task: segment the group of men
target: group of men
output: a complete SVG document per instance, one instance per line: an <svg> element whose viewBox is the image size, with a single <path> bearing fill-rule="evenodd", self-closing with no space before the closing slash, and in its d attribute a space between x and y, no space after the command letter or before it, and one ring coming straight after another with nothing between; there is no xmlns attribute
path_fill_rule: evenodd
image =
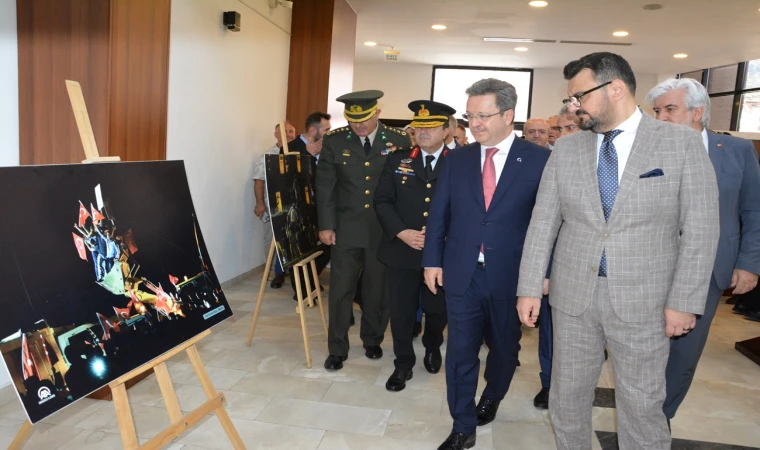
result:
<svg viewBox="0 0 760 450"><path fill-rule="evenodd" d="M594 393L608 347L615 378L619 448L670 449L670 421L688 391L723 289L732 288L737 295L754 289L760 270L760 196L760 164L751 142L707 131L711 101L703 85L690 79L668 79L647 95L657 119L642 112L635 101L636 80L628 63L619 55L603 52L588 55L564 67L568 96L556 118L527 121L522 140L513 133L517 96L513 85L496 79L480 80L468 88L465 113L475 143L451 147L445 143L457 130L453 107L422 99L409 103L416 145L412 146L408 134L378 122L380 91L362 91L340 97L349 125L323 135L317 168L317 203L321 241L331 247L329 354L324 368L340 371L349 351L348 331L356 289L363 291L361 338L367 358L382 358L381 344L390 317L396 367L385 388L400 392L412 377L416 360L411 339L420 295L426 317L423 366L432 374L441 370L443 330L449 325L445 360L448 404L454 427L438 450L455 450L474 447L477 428L493 421L518 365L522 324L533 328L539 321L542 389L534 403L548 409L559 449L591 449L591 415ZM476 404L480 348L488 346L484 390Z"/></svg>

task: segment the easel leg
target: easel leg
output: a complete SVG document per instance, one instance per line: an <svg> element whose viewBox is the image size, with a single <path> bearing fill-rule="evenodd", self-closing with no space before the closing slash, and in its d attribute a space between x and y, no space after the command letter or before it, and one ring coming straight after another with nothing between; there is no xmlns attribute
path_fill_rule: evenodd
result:
<svg viewBox="0 0 760 450"><path fill-rule="evenodd" d="M21 450L33 431L33 426L28 419L22 426L18 433L8 448L10 450Z"/></svg>
<svg viewBox="0 0 760 450"><path fill-rule="evenodd" d="M163 362L154 367L154 369L167 409L172 424L175 424L179 422L183 419L183 415L166 364Z"/></svg>
<svg viewBox="0 0 760 450"><path fill-rule="evenodd" d="M247 346L251 346L255 328L256 322L258 318L268 275L273 259L275 248L275 242L274 239L271 243L264 272L261 283L258 296L254 313L250 327L247 343Z"/></svg>
<svg viewBox="0 0 760 450"><path fill-rule="evenodd" d="M309 269L308 271L309 265L301 265L301 272L303 276L306 287L305 292L306 302L308 307L311 308L314 306L312 299L312 290L310 278L308 275Z"/></svg>
<svg viewBox="0 0 760 450"><path fill-rule="evenodd" d="M187 348L187 353L190 360L200 381L205 393L210 400L214 398L217 394L205 368L195 345ZM245 446L242 440L224 407L222 406L214 410L222 426L229 438L233 446L237 450L245 450Z"/></svg>
<svg viewBox="0 0 760 450"><path fill-rule="evenodd" d="M125 386L123 383L121 383L112 387L113 399L123 444L125 450L133 450L138 448L138 441L131 411L129 404Z"/></svg>
<svg viewBox="0 0 760 450"><path fill-rule="evenodd" d="M328 329L324 312L323 304L323 300L321 294L321 290L319 287L316 291L317 299L326 337L328 334ZM319 286L318 276L316 267L316 263L313 259L310 263L310 267L312 272L313 277L316 281L317 286Z"/></svg>
<svg viewBox="0 0 760 450"><path fill-rule="evenodd" d="M305 273L305 268L302 266L296 266L294 271L297 299L298 304L297 309L300 319L306 357L307 367L310 368L312 367L311 357L308 342L307 330L306 326L305 315L303 304L303 294L301 288L299 273ZM299 272L299 269L304 271L303 272Z"/></svg>

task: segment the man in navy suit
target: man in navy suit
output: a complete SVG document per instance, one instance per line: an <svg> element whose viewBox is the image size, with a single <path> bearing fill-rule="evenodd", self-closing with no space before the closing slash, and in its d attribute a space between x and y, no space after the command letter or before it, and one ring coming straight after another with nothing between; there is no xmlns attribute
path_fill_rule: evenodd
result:
<svg viewBox="0 0 760 450"><path fill-rule="evenodd" d="M670 352L666 372L666 396L663 409L668 420L672 419L688 391L708 336L709 329L723 291L733 287L733 294L743 294L755 288L760 270L760 169L757 154L751 142L747 140L706 131L710 120L710 99L704 85L692 79L667 79L654 87L646 98L652 104L657 119L688 126L699 131L716 173L719 191L720 237L704 314L697 319L696 326L687 334L671 339Z"/></svg>
<svg viewBox="0 0 760 450"><path fill-rule="evenodd" d="M434 293L444 287L449 327L446 360L447 394L450 412L454 420L452 432L438 450L457 450L474 447L476 426L487 424L494 420L499 404L506 394L518 362L520 324L516 309L516 289L522 250L543 169L549 157L549 151L528 141L514 138L513 126L517 97L514 86L496 79L483 79L467 89L467 110L464 115L477 142L449 152L428 217L422 264L425 269L425 284ZM478 354L484 339L489 349L485 371L486 387L476 407L475 400L480 363Z"/></svg>

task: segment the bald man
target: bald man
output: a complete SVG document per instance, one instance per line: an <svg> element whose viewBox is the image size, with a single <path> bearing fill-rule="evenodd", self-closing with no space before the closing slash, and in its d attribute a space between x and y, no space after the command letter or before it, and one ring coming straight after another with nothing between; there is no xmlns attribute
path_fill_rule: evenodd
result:
<svg viewBox="0 0 760 450"><path fill-rule="evenodd" d="M549 124L547 120L540 118L530 118L525 124L523 129L525 138L526 139L542 147L546 147L548 142Z"/></svg>
<svg viewBox="0 0 760 450"><path fill-rule="evenodd" d="M548 138L548 142L546 146L548 149L553 150L554 145L556 141L560 136L558 126L558 116L554 115L547 119L549 125Z"/></svg>

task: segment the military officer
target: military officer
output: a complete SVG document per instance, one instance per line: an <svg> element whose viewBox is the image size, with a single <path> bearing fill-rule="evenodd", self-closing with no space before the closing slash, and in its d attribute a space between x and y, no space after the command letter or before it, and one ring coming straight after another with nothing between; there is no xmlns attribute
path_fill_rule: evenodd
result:
<svg viewBox="0 0 760 450"><path fill-rule="evenodd" d="M443 342L443 331L447 323L446 308L443 291L434 294L425 286L421 261L428 213L435 191L438 176L442 171L448 149L444 142L455 130L451 128L448 118L457 112L448 105L431 101L419 100L410 103L409 107L415 114L411 125L415 130L417 146L410 150L397 151L388 157L377 187L374 202L377 215L384 232L377 258L387 266L388 301L395 356L395 369L385 385L388 391L402 391L412 376L416 358L412 343L419 296L422 290L422 307L425 314L425 329L422 341L425 348L424 365L429 373L439 373L442 361L440 347Z"/></svg>
<svg viewBox="0 0 760 450"><path fill-rule="evenodd" d="M384 265L376 259L382 233L373 205L373 195L386 158L395 150L410 147L410 141L405 132L384 125L378 121L380 110L376 101L384 95L382 91L370 90L355 92L341 96L336 100L345 104L344 116L350 125L331 131L324 139L316 180L318 216L321 242L332 246L329 304L328 356L324 365L327 370L341 370L349 349L348 331L353 313L352 306L360 274L362 278L362 315L360 333L367 358L374 359L382 357L381 343L388 324L387 294Z"/></svg>

